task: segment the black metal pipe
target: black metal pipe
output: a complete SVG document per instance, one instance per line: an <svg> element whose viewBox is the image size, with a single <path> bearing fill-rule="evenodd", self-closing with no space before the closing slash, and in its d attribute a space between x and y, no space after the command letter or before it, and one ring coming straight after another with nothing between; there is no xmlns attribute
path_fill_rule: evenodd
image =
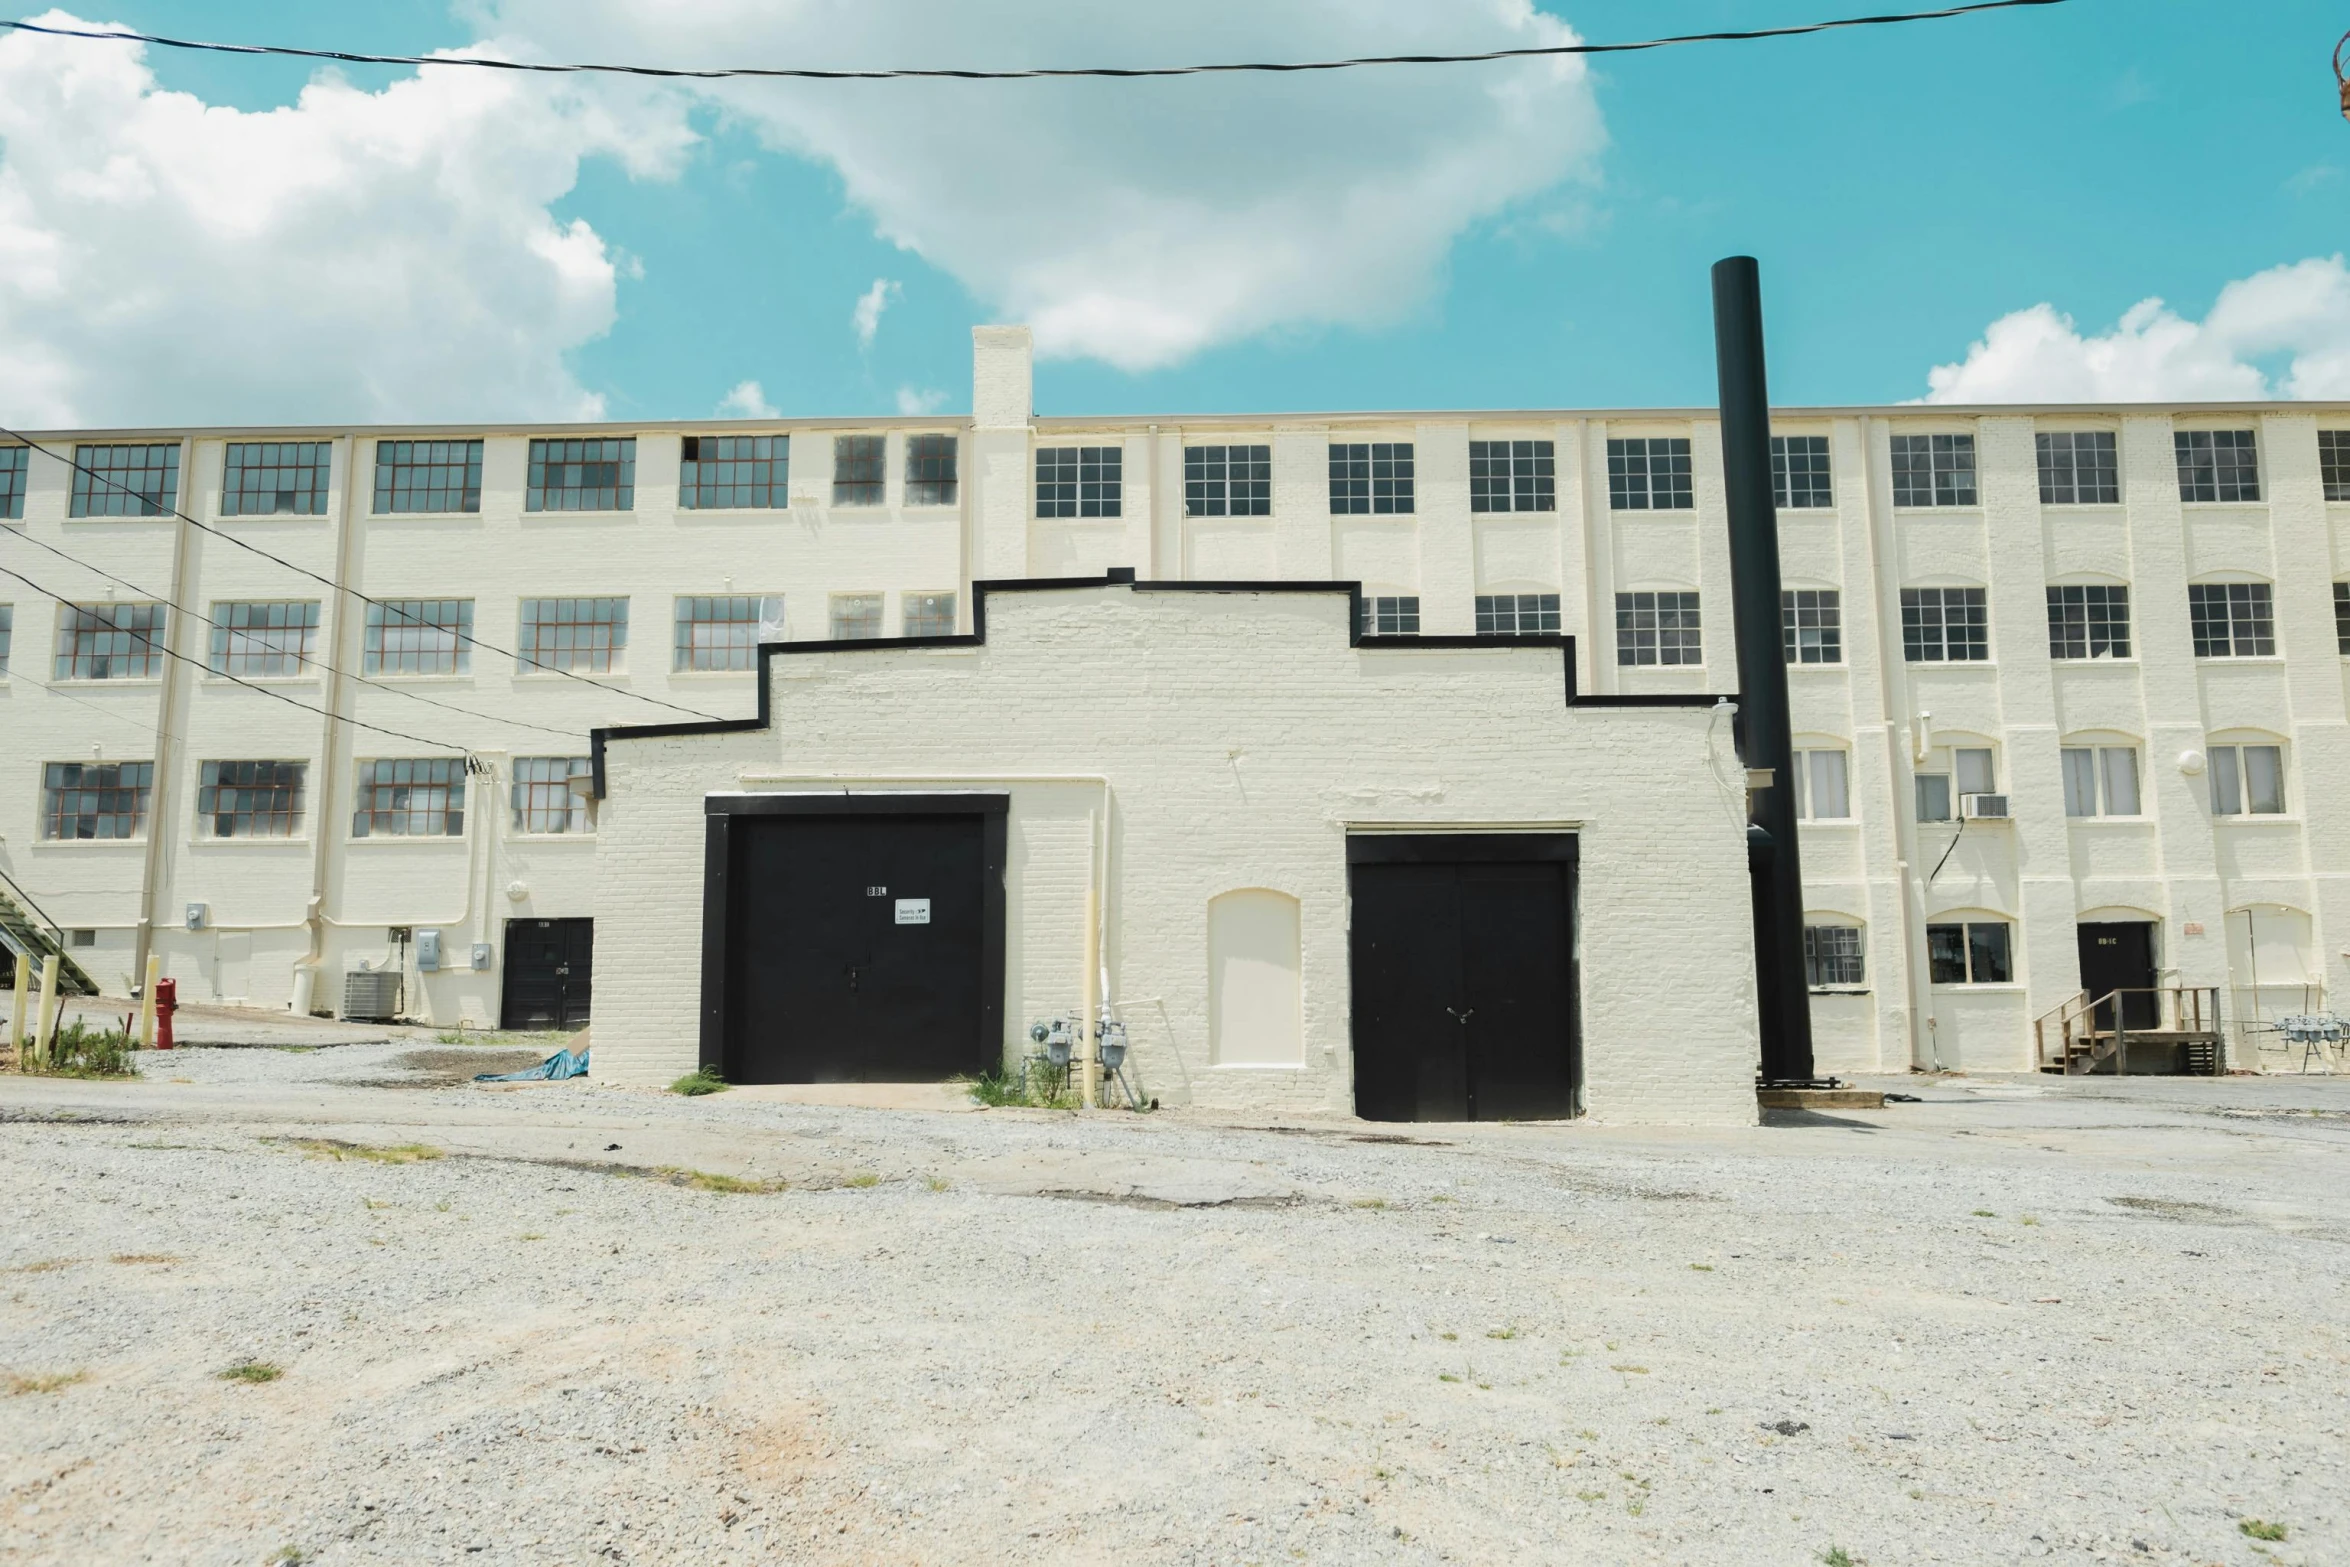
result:
<svg viewBox="0 0 2350 1567"><path fill-rule="evenodd" d="M1803 906L1792 775L1793 761L1782 626L1782 595L1771 460L1769 404L1757 262L1744 256L1722 259L1712 270L1723 452L1740 696L1738 730L1745 767L1770 770L1770 784L1750 791L1750 856L1762 1081L1806 1082L1814 1077L1812 1038L1802 950Z"/></svg>

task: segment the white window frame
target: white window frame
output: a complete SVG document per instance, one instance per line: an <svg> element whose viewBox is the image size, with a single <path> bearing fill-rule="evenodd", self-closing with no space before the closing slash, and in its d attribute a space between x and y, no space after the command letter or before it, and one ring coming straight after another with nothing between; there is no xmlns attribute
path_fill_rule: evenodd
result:
<svg viewBox="0 0 2350 1567"><path fill-rule="evenodd" d="M2143 818L2143 776L2136 744L2115 745L2091 742L2059 748L2066 814L2070 820ZM2118 784L2126 778L2126 788Z"/></svg>
<svg viewBox="0 0 2350 1567"><path fill-rule="evenodd" d="M2214 818L2285 817L2289 815L2284 747L2281 742L2241 738L2207 746L2207 767L2211 778L2210 803Z"/></svg>
<svg viewBox="0 0 2350 1567"><path fill-rule="evenodd" d="M1816 746L1794 749L1792 781L1796 818L1805 822L1843 822L1852 820L1850 781L1850 751L1843 747ZM1834 814L1821 813L1816 809L1824 798L1843 807Z"/></svg>

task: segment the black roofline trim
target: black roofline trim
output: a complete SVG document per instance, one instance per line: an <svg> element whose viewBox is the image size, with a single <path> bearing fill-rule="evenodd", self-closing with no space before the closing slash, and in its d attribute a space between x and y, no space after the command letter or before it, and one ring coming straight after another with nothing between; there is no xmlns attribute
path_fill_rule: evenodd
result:
<svg viewBox="0 0 2350 1567"><path fill-rule="evenodd" d="M1438 636L1365 635L1361 629L1362 585L1356 581L1139 581L1133 568L1111 568L1100 577L1061 577L975 580L972 584L972 632L957 635L843 640L831 639L759 644L755 716L738 719L597 727L590 732L592 784L596 799L606 795L606 748L609 741L757 731L772 727L770 661L780 655L984 646L986 639L986 607L989 594L1125 587L1140 592L1345 594L1350 602L1347 626L1350 647L1390 651L1555 648L1562 653L1565 705L1570 708L1640 708L1685 709L1712 706L1725 699L1711 694L1583 695L1578 692L1574 637L1565 634Z"/></svg>

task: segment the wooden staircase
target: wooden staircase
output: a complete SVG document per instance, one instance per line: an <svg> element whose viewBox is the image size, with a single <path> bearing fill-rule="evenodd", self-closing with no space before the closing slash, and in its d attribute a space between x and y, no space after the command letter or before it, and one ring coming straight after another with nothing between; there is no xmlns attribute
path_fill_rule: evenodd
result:
<svg viewBox="0 0 2350 1567"><path fill-rule="evenodd" d="M60 960L59 990L66 995L96 996L99 990L87 973L72 959L63 946L63 931L55 926L36 922L26 909L8 895L11 887L0 887L0 988L13 987L14 955L23 953L30 961L36 986L44 959L54 953Z"/></svg>
<svg viewBox="0 0 2350 1567"><path fill-rule="evenodd" d="M2217 1076L2225 1069L2218 987L2170 987L2119 989L2094 997L2084 990L2034 1022L2034 1034L2040 1071L2076 1076L2103 1071L2131 1075L2130 1054L2135 1047L2143 1064L2158 1046L2166 1062L2175 1055L2180 1074ZM2133 1008L2132 999L2152 997L2157 1026L2133 1028L2127 1020L2132 1011L2146 1011L2143 1002Z"/></svg>

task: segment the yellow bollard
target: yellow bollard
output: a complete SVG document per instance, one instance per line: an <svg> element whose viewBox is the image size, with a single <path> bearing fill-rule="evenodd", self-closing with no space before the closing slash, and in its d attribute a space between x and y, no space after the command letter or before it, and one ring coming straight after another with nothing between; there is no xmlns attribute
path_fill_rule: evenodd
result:
<svg viewBox="0 0 2350 1567"><path fill-rule="evenodd" d="M9 1040L10 1050L20 1071L28 1064L24 1052L25 1028L31 996L32 973L29 957L19 952L14 958L14 979Z"/></svg>
<svg viewBox="0 0 2350 1567"><path fill-rule="evenodd" d="M59 998L60 959L53 953L46 956L43 961L40 999L32 1048L35 1055L44 1067L52 1065Z"/></svg>
<svg viewBox="0 0 2350 1567"><path fill-rule="evenodd" d="M139 1021L140 1050L152 1050L154 1046L156 1015L156 990L160 975L160 954L151 951L147 958Z"/></svg>

